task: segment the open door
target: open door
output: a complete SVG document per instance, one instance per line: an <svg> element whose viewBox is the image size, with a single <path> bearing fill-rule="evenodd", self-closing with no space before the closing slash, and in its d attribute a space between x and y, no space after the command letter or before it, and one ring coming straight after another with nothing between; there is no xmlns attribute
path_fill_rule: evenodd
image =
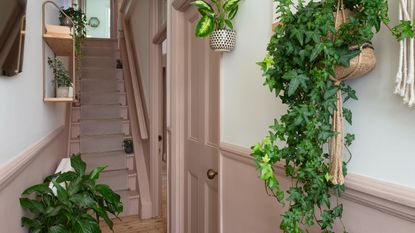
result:
<svg viewBox="0 0 415 233"><path fill-rule="evenodd" d="M170 58L169 62L171 82L172 143L170 183L170 232L181 233L219 233L218 194L218 175L219 141L219 55L211 51L207 39L200 39L195 37L194 32L195 25L199 15L197 11L189 6L187 1L177 1L172 5L177 8L171 10L171 27L169 32L171 36L170 47Z"/></svg>

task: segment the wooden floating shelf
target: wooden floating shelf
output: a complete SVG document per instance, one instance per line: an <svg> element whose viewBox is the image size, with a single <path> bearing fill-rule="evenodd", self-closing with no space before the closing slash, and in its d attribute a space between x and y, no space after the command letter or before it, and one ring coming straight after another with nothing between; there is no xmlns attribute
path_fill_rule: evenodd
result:
<svg viewBox="0 0 415 233"><path fill-rule="evenodd" d="M49 97L45 97L44 100L44 102L75 102L75 98L72 97L64 98Z"/></svg>
<svg viewBox="0 0 415 233"><path fill-rule="evenodd" d="M50 34L48 33L43 35L44 40L56 55L57 56L73 56L74 43L73 40L72 36L68 35Z"/></svg>

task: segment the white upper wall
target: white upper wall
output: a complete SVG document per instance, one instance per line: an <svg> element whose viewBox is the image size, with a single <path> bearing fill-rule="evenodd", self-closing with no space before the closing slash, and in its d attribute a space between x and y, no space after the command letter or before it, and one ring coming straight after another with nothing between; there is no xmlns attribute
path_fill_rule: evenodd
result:
<svg viewBox="0 0 415 233"><path fill-rule="evenodd" d="M11 78L0 76L0 167L17 156L23 151L31 146L54 130L58 128L64 124L65 116L65 109L63 104L45 104L43 101L42 64L42 54L41 9L42 1L34 0L28 0L26 26L27 30L26 34L24 55L23 72L16 76ZM57 13L56 9L48 7L46 11L50 14L47 18L48 22L51 20L57 20Z"/></svg>
<svg viewBox="0 0 415 233"><path fill-rule="evenodd" d="M87 28L87 36L94 38L111 38L111 11L110 13L111 7L111 0L86 0L86 11L87 23L93 17L97 17L100 22L98 27L92 27L88 25Z"/></svg>
<svg viewBox="0 0 415 233"><path fill-rule="evenodd" d="M393 94L395 85L394 81L397 69L398 51L398 44L386 29L382 27L382 31L373 40L378 61L376 69L368 75L348 83L357 91L359 101L350 103L348 107L352 108L353 116L353 127L347 127L347 131L356 134L356 140L351 148L353 155L353 159L349 166L349 171L355 173L408 186L415 187L415 172L413 168L415 161L415 151L413 145L415 138L415 109L411 109L404 105L401 98ZM264 80L261 76L260 68L255 63L263 59L266 52L266 47L271 35L272 11L272 0L246 0L241 2L240 9L235 24L238 35L236 50L231 53L224 54L221 63L222 71L222 141L247 147L251 146L267 135L268 126L285 111L285 107L270 93L268 88L262 85ZM389 1L393 24L397 24L398 1Z"/></svg>
<svg viewBox="0 0 415 233"><path fill-rule="evenodd" d="M137 56L140 73L143 86L143 90L146 104L147 108L149 105L149 92L150 88L149 65L149 53L150 37L149 26L150 14L149 16L150 8L150 4L149 0L136 0L137 2L131 14L130 25L132 31L132 35L135 41L135 52Z"/></svg>

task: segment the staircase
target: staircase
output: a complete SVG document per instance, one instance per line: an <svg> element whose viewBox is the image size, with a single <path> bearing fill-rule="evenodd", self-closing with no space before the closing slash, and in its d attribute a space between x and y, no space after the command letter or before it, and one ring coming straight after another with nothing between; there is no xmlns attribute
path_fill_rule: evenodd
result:
<svg viewBox="0 0 415 233"><path fill-rule="evenodd" d="M103 173L98 182L107 184L115 191L121 195L124 206L124 212L121 216L138 215L139 205L139 198L137 190L137 176L134 170L134 155L129 155L124 152L123 147L123 140L130 138L130 123L128 117L128 107L127 103L122 69L116 69L116 60L120 58L116 40L102 39L86 39L82 47L81 74L79 81L80 91L78 95L81 103L72 107L71 144L71 153L81 153L84 160L90 170L98 166L108 165L108 168Z"/></svg>

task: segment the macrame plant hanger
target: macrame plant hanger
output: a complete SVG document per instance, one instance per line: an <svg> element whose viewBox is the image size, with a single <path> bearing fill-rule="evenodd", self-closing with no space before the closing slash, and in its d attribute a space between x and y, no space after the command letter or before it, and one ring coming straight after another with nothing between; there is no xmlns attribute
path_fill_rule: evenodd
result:
<svg viewBox="0 0 415 233"><path fill-rule="evenodd" d="M396 77L396 82L395 93L403 97L403 102L411 107L415 105L415 54L415 42L413 38L401 40L400 45L400 54L398 70ZM413 22L414 18L414 9L415 5L414 0L400 0L399 5L399 20L405 20Z"/></svg>

